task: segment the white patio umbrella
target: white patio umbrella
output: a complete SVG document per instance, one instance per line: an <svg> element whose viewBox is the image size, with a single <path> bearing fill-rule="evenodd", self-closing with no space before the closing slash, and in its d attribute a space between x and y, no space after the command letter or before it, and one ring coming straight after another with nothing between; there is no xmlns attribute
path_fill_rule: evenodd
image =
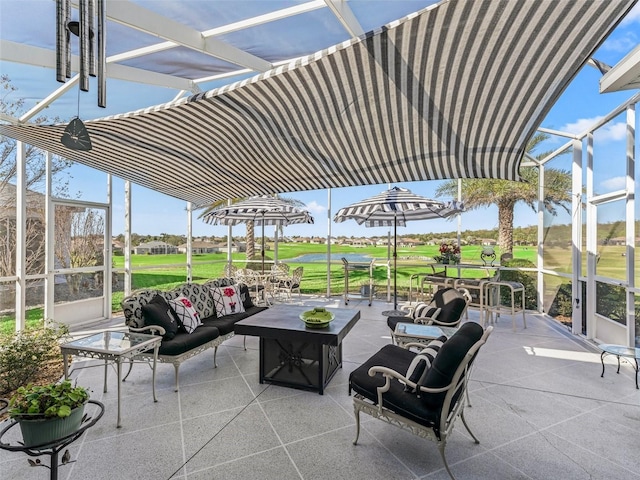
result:
<svg viewBox="0 0 640 480"><path fill-rule="evenodd" d="M264 273L265 240L264 225L284 225L307 223L315 223L309 212L293 205L277 197L263 196L255 196L231 205L217 208L205 214L202 218L206 223L217 225L235 225L252 221L258 226L262 226L262 247L261 251L262 261L262 273Z"/></svg>
<svg viewBox="0 0 640 480"><path fill-rule="evenodd" d="M334 217L334 221L338 223L351 219L355 220L358 224L370 227L394 226L393 258L394 262L394 309L397 309L397 287L396 283L397 277L397 255L396 251L398 226L406 226L407 221L427 220L437 218L444 218L454 215L463 211L463 205L458 202L442 202L430 199L414 194L410 190L398 187L394 187L382 193L340 209Z"/></svg>

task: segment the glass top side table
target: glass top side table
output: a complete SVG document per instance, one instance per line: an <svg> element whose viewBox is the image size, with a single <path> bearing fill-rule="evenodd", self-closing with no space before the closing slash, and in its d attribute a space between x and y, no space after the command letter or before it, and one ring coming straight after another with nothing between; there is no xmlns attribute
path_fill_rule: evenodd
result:
<svg viewBox="0 0 640 480"><path fill-rule="evenodd" d="M80 338L64 344L60 346L63 357L65 379L68 378L68 355L104 360L104 392L107 392L107 369L109 362L115 363L117 372L117 404L118 408L117 417L117 428L121 428L121 400L122 362L126 360L132 361L139 354L152 349L154 353L152 368L152 389L154 402L157 402L155 387L155 379L158 350L163 337L154 335L116 331L104 331L89 336Z"/></svg>
<svg viewBox="0 0 640 480"><path fill-rule="evenodd" d="M403 322L397 324L394 332L394 336L397 346L403 346L409 343L426 343L443 335L449 338L457 331L457 327L451 327L428 325L417 323L401 323Z"/></svg>
<svg viewBox="0 0 640 480"><path fill-rule="evenodd" d="M635 375L636 389L638 389L638 374L639 368L638 359L640 359L640 348L635 348L612 344L601 344L598 346L602 351L601 355L602 371L601 377L603 377L605 369L604 361L604 357L608 355L616 355L618 363L617 373L619 374L620 366L620 357L628 358L633 360L635 364Z"/></svg>

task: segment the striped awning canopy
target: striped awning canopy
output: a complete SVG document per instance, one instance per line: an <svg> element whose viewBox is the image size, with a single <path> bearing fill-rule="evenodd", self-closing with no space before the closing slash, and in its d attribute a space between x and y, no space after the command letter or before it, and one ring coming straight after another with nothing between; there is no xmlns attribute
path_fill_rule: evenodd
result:
<svg viewBox="0 0 640 480"><path fill-rule="evenodd" d="M367 227L406 226L406 221L415 221L449 217L463 211L463 204L456 202L442 202L430 199L414 194L410 190L398 187L394 187L386 191L338 210L333 220L337 223L352 219L361 225L363 224Z"/></svg>
<svg viewBox="0 0 640 480"><path fill-rule="evenodd" d="M182 100L136 112L85 122L94 148L88 152L70 150L59 142L66 125L0 125L1 133L163 193L201 205L228 198L334 187L452 178L489 178L518 179L518 168L528 140L563 90L636 0L448 0L362 36L246 80Z"/></svg>
<svg viewBox="0 0 640 480"><path fill-rule="evenodd" d="M314 219L308 211L291 204L280 198L265 196L256 196L238 202L231 205L217 208L203 215L202 219L207 223L218 225L236 225L250 221L254 222L256 226L273 225L284 225L307 223L311 224L314 223Z"/></svg>

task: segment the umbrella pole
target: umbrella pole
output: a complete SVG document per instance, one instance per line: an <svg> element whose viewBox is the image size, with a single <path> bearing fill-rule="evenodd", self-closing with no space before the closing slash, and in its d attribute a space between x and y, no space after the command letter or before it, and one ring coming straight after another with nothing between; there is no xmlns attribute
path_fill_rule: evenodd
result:
<svg viewBox="0 0 640 480"><path fill-rule="evenodd" d="M265 252L265 244L264 223L264 214L263 212L262 225L262 246L261 250L262 270L262 274L264 275Z"/></svg>
<svg viewBox="0 0 640 480"><path fill-rule="evenodd" d="M393 253L394 263L394 310L397 310L397 219L394 213L394 249Z"/></svg>

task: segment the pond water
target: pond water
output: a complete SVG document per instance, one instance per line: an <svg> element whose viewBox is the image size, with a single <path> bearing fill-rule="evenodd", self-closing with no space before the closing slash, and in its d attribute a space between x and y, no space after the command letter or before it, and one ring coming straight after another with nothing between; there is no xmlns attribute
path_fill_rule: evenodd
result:
<svg viewBox="0 0 640 480"><path fill-rule="evenodd" d="M372 259L372 257L363 254L351 253L331 253L331 261L340 262L343 257L350 262L370 262ZM327 257L326 253L319 253L315 254L305 254L292 259L285 260L285 262L326 262Z"/></svg>

